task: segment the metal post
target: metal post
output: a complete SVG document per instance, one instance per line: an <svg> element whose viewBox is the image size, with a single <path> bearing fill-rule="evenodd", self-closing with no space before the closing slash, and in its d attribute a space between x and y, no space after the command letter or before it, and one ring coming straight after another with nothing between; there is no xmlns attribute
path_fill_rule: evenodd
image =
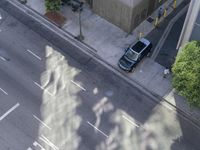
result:
<svg viewBox="0 0 200 150"><path fill-rule="evenodd" d="M163 15L165 19L167 15L167 11L165 7L164 12L164 14Z"/></svg>
<svg viewBox="0 0 200 150"><path fill-rule="evenodd" d="M84 37L82 31L82 21L81 16L82 8L79 8L79 34L76 38L80 41L83 41L84 39Z"/></svg>
<svg viewBox="0 0 200 150"><path fill-rule="evenodd" d="M156 17L154 25L156 28L158 25L158 17Z"/></svg>
<svg viewBox="0 0 200 150"><path fill-rule="evenodd" d="M178 1L174 0L173 7L175 10L177 3L177 2Z"/></svg>

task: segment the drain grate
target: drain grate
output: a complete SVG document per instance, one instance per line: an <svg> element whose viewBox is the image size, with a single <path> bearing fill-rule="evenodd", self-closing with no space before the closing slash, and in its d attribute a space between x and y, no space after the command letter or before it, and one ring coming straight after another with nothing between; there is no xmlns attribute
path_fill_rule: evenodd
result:
<svg viewBox="0 0 200 150"><path fill-rule="evenodd" d="M146 19L148 20L147 21L150 23L151 23L155 20L151 17L150 17Z"/></svg>

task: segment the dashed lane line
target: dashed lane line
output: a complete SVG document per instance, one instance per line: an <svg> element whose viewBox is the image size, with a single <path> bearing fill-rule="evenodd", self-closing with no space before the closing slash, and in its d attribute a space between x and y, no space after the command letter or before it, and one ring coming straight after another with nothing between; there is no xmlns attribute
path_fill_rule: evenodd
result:
<svg viewBox="0 0 200 150"><path fill-rule="evenodd" d="M6 91L1 88L0 89L5 95L9 95L8 94Z"/></svg>
<svg viewBox="0 0 200 150"><path fill-rule="evenodd" d="M85 88L81 86L77 83L72 80L71 81L72 83L84 91L86 91L86 89Z"/></svg>
<svg viewBox="0 0 200 150"><path fill-rule="evenodd" d="M33 52L31 50L27 49L27 53L28 52L38 59L41 60L43 59L37 55Z"/></svg>
<svg viewBox="0 0 200 150"><path fill-rule="evenodd" d="M54 150L59 150L59 148L53 144L50 140L43 135L40 136L42 137L38 138L47 144Z"/></svg>
<svg viewBox="0 0 200 150"><path fill-rule="evenodd" d="M36 82L33 83L36 85L41 89L48 93L49 95L54 96L54 95L47 90L42 87L41 85Z"/></svg>
<svg viewBox="0 0 200 150"><path fill-rule="evenodd" d="M52 130L49 126L39 119L37 116L33 115L34 118L38 121L44 126L48 128L50 130Z"/></svg>
<svg viewBox="0 0 200 150"><path fill-rule="evenodd" d="M102 131L96 127L88 121L87 122L88 124L98 131L107 138L110 136L107 135Z"/></svg>
<svg viewBox="0 0 200 150"><path fill-rule="evenodd" d="M18 103L16 104L5 113L0 117L0 121L1 121L13 111L18 107L21 105Z"/></svg>
<svg viewBox="0 0 200 150"><path fill-rule="evenodd" d="M137 127L140 127L140 125L139 125L128 118L126 116L122 115L123 118L133 125Z"/></svg>
<svg viewBox="0 0 200 150"><path fill-rule="evenodd" d="M6 61L6 59L4 57L0 56L0 59L4 61Z"/></svg>

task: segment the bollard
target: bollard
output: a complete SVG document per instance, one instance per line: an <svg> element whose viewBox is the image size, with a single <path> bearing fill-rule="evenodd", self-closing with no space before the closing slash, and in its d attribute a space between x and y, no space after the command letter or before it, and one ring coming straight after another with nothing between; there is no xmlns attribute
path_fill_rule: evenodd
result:
<svg viewBox="0 0 200 150"><path fill-rule="evenodd" d="M156 28L158 25L158 17L156 17L154 25Z"/></svg>
<svg viewBox="0 0 200 150"><path fill-rule="evenodd" d="M163 13L164 19L167 15L167 11L165 7L164 11L164 15Z"/></svg>
<svg viewBox="0 0 200 150"><path fill-rule="evenodd" d="M139 39L141 39L143 35L143 33L141 32L139 32Z"/></svg>
<svg viewBox="0 0 200 150"><path fill-rule="evenodd" d="M141 32L139 32L138 36L138 40L141 39L144 34Z"/></svg>
<svg viewBox="0 0 200 150"><path fill-rule="evenodd" d="M175 0L174 0L173 7L175 10L176 6L177 1Z"/></svg>

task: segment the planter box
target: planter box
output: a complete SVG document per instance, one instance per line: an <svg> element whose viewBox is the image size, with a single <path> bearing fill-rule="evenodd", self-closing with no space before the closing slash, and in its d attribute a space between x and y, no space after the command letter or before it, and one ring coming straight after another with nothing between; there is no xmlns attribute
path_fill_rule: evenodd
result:
<svg viewBox="0 0 200 150"><path fill-rule="evenodd" d="M62 27L66 21L66 17L61 14L60 13L55 11L50 11L52 12L46 12L45 15L48 19L60 27Z"/></svg>

